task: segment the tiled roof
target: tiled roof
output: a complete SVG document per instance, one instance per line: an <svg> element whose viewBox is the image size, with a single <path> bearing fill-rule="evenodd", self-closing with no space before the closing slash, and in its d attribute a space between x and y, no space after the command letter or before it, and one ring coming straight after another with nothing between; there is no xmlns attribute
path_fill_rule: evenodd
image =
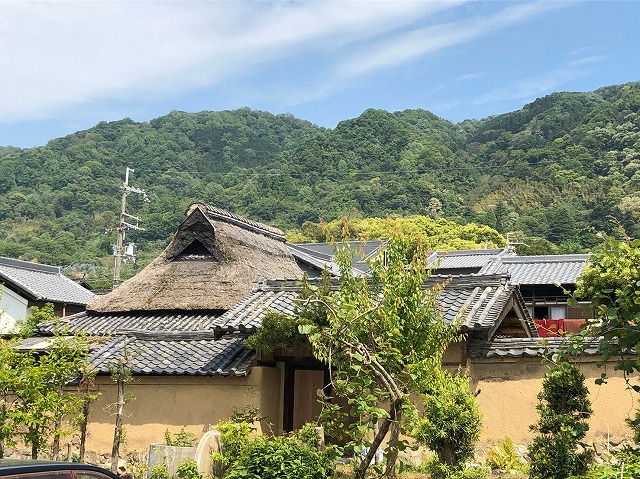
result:
<svg viewBox="0 0 640 479"><path fill-rule="evenodd" d="M527 256L512 256L499 258L485 267L481 272L486 273L510 273L512 283L529 285L542 284L575 284L578 277L584 271L589 255L583 254L567 255Z"/></svg>
<svg viewBox="0 0 640 479"><path fill-rule="evenodd" d="M218 318L216 322L216 329L222 331L254 331L260 326L262 319L268 311L273 311L293 316L295 308L295 299L298 294L299 288L286 290L273 290L265 288L254 292L250 295L244 298L237 304Z"/></svg>
<svg viewBox="0 0 640 479"><path fill-rule="evenodd" d="M432 276L425 286L429 287L437 283L448 282L439 295L437 303L445 321L452 322L459 318L462 331L491 329L495 325L508 302L515 296L520 296L517 287L503 281L503 277L499 275L463 275L455 277ZM296 300L300 287L299 282L287 281L265 281L258 290L246 297L235 307L218 318L216 329L226 331L232 330L253 331L260 325L262 319L270 310L293 315ZM529 323L531 322L523 302L518 301ZM536 330L531 323L529 333Z"/></svg>
<svg viewBox="0 0 640 479"><path fill-rule="evenodd" d="M535 328L517 287L507 281L503 275L486 275L472 274L446 277L434 275L430 277L429 283L448 281L444 289L440 294L437 303L444 320L448 322L461 321L461 332L492 329L497 323L509 302L514 298L525 318L530 334L535 334Z"/></svg>
<svg viewBox="0 0 640 479"><path fill-rule="evenodd" d="M136 312L114 313L83 312L68 316L60 320L59 327L68 328L68 333L85 332L89 335L112 335L134 330L148 330L181 332L198 331L212 332L215 324L218 313L194 310L196 311L170 312ZM41 334L52 334L58 327L58 323L52 322L38 324L38 329Z"/></svg>
<svg viewBox="0 0 640 479"><path fill-rule="evenodd" d="M453 269L460 269L481 268L494 259L515 254L511 249L506 248L502 249L485 249L469 250L447 251L434 252L429 256L427 264L429 268L436 268L436 270Z"/></svg>
<svg viewBox="0 0 640 479"><path fill-rule="evenodd" d="M124 354L125 348L129 354L133 374L152 375L246 376L250 371L254 352L243 345L246 335L236 334L226 336L216 340L213 333L206 335L201 332L195 334L145 331L115 337L90 355L91 366L101 373L109 373L111 368Z"/></svg>
<svg viewBox="0 0 640 479"><path fill-rule="evenodd" d="M86 305L95 298L95 294L79 285L70 279L61 274L59 267L39 264L7 258L0 257L0 281L13 286L34 300L77 305Z"/></svg>
<svg viewBox="0 0 640 479"><path fill-rule="evenodd" d="M468 345L467 350L467 356L474 358L500 358L511 357L515 358L526 357L536 357L560 351L568 340L562 336L555 338L507 338L495 339L489 342L473 342ZM598 340L594 340L589 343L583 352L587 355L598 355Z"/></svg>
<svg viewBox="0 0 640 479"><path fill-rule="evenodd" d="M335 249L348 245L354 253L352 268L356 275L366 275L370 270L369 265L366 263L374 257L385 243L381 240L373 240L369 241L354 241L346 243L339 242L334 244L330 243L310 243L288 244L287 247L296 260L311 266L320 272L326 267L333 276L339 276L339 268L335 260Z"/></svg>

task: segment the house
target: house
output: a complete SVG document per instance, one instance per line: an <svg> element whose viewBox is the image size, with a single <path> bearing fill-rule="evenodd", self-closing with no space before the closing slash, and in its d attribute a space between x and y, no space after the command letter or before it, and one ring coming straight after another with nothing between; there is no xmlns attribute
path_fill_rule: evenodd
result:
<svg viewBox="0 0 640 479"><path fill-rule="evenodd" d="M87 304L96 298L95 294L76 283L62 274L59 267L0 257L0 335L9 335L16 332L17 322L24 320L30 315L32 306L41 307L48 303L53 303L55 315L62 317L84 310Z"/></svg>
<svg viewBox="0 0 640 479"><path fill-rule="evenodd" d="M99 451L109 450L112 434L112 418L105 408L115 401L116 391L109 375L110 366L126 353L136 381L130 387L137 400L126 406L132 422L127 428L127 440L132 449L145 450L150 440L161 441L166 429L188 425L198 436L212 424L231 416L235 408L251 405L260 409L264 415L275 418L280 414L280 376L277 368L254 365L254 353L242 345L247 333L240 331L222 335L215 332L219 317L258 287L263 277L301 278L303 274L286 248L282 231L204 204L193 204L188 209L172 240L163 253L139 273L108 294L94 299L83 312L63 318L60 324L46 323L39 325L39 335L51 335L58 326L71 333L81 332L98 339L89 359L99 374L96 383L103 394L92 412L88 448Z"/></svg>
<svg viewBox="0 0 640 479"><path fill-rule="evenodd" d="M205 204L192 204L167 249L145 269L112 292L91 302L86 311L64 318L62 326L71 332L82 331L100 339L89 358L99 374L95 382L102 395L90 414L88 448L95 451L110 450L114 421L107 409L116 399L116 387L109 375L109 367L125 355L136 379L125 387L136 399L126 405L127 450L146 450L150 441L161 441L167 428L171 433L183 428L198 435L242 407L257 408L266 419L258 428L278 433L296 428L319 414L316 391L328 384L329 371L303 347L266 354L247 349L242 341L258 328L267 311L293 314L304 268L299 267L302 255L314 256L306 249L292 256L281 231ZM461 365L469 368L483 414L488 418L483 441L492 442L508 435L518 442L529 435L527 426L536 420L536 397L545 371L539 356L547 347L541 344L519 286L511 280L508 273L433 274L425 286L446 282L437 302L443 321L459 321L466 340L450 345L444 356L445 366L454 369ZM624 378L612 378L614 395L598 393L609 402L595 407L597 415L613 425L623 425L620 390L624 391ZM599 377L595 356L589 356L584 361L591 377ZM360 260L380 252L381 243L361 253ZM38 334L51 335L56 325L41 324ZM485 255L492 258L500 255L500 250ZM306 257L307 268L316 260ZM356 267L366 275L364 264Z"/></svg>
<svg viewBox="0 0 640 479"><path fill-rule="evenodd" d="M585 319L592 317L593 313L590 303L585 301L579 301L574 305L568 305L570 295L575 291L576 280L584 270L590 255L582 254L528 256L518 256L510 246L502 249L486 249L432 252L428 257L427 266L437 275L490 274L508 274L512 283L518 285L530 314L536 322L542 335L570 332L578 332ZM311 277L318 276L325 266L332 275L337 275L338 268L335 262L334 247L328 243L288 245L289 249L298 263ZM365 275L369 272L366 262L378 251L384 248L384 242L377 240L362 243L354 242L347 243L355 252L354 273Z"/></svg>

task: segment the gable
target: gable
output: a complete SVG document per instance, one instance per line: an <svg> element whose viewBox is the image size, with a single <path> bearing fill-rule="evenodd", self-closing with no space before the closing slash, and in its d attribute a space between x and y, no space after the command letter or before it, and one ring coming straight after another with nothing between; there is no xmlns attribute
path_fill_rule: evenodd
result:
<svg viewBox="0 0 640 479"><path fill-rule="evenodd" d="M168 261L179 259L214 259L218 260L219 253L216 244L216 233L213 224L208 220L200 209L196 208L192 212L183 222L179 227L174 237L166 251L166 257Z"/></svg>

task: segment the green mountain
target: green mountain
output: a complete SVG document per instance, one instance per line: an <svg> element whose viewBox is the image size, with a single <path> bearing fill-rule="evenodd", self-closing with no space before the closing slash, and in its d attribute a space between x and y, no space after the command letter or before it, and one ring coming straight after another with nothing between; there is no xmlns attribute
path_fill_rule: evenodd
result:
<svg viewBox="0 0 640 479"><path fill-rule="evenodd" d="M615 230L611 216L633 236L640 236L640 83L631 83L584 93L556 93L534 101L516 112L454 124L421 109L395 112L368 110L357 118L340 122L335 129L324 129L289 115L275 115L246 108L233 111L189 113L175 112L142 124L128 119L99 125L31 149L0 148L0 255L26 258L57 265L82 265L90 274L99 265L109 266L115 234L108 230L116 225L125 167L135 169L129 183L145 190L151 201L144 204L140 195L128 195L128 213L141 217L145 231L131 232L128 238L138 243L142 264L161 250L181 219L185 208L191 201L204 201L292 231L306 222L328 221L347 215L354 217L419 214L444 217L462 223L476 221L503 232L522 231L532 251L580 252L597 243L595 232Z"/></svg>

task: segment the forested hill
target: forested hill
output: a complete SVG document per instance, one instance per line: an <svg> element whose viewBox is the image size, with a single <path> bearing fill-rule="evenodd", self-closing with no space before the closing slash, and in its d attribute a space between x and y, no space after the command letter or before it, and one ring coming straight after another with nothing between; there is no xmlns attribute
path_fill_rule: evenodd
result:
<svg viewBox="0 0 640 479"><path fill-rule="evenodd" d="M125 166L135 169L129 183L145 190L152 202L145 205L137 195L129 195L129 213L141 216L145 231L131 233L143 256L153 257L160 251L181 220L185 208L191 201L203 201L292 231L307 221L330 220L346 215L354 217L418 214L444 217L462 223L474 221L494 227L501 232L524 231L525 242L544 251L579 252L595 244L595 230L612 230L611 215L637 237L640 229L640 82L584 93L557 93L537 100L515 112L454 124L421 109L393 113L368 109L360 117L344 121L331 131L287 115L275 115L246 108L234 111L189 113L175 112L142 124L128 119L110 123L103 122L90 129L48 142L47 146L29 149L0 148L0 255L30 259L57 265L84 264L89 271L113 250L114 234L105 232L116 224Z"/></svg>

